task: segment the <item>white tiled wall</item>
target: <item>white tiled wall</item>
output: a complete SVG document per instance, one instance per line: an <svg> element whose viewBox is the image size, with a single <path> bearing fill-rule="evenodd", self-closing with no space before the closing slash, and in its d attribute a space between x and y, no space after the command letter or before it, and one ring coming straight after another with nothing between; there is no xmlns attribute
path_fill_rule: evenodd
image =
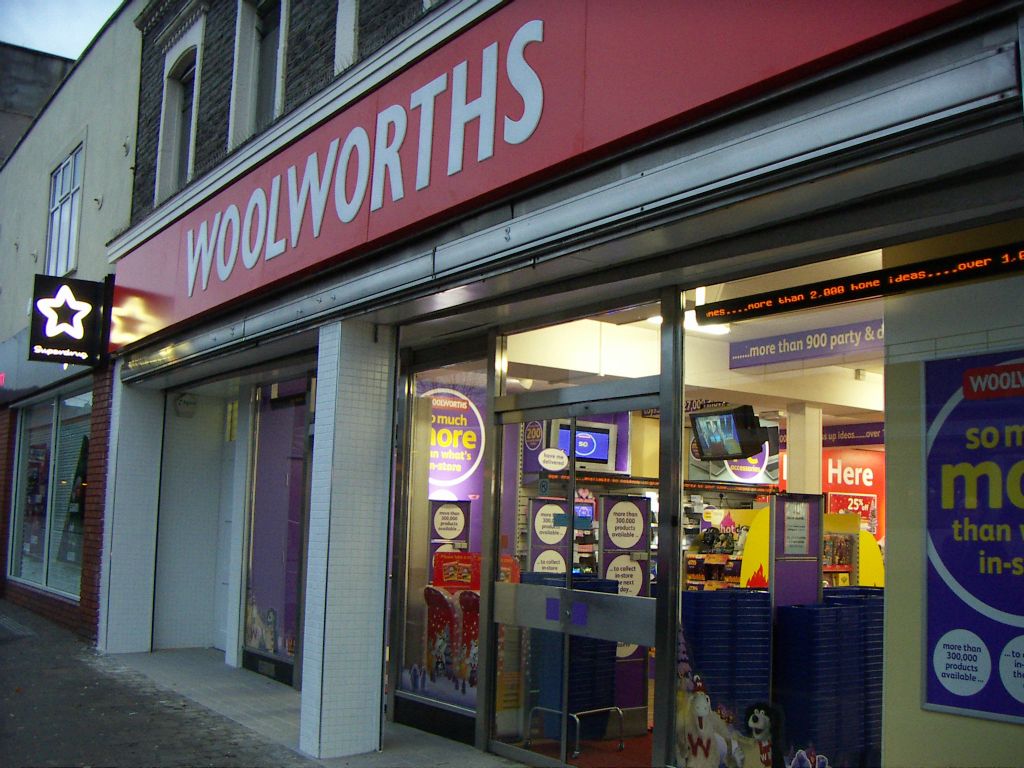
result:
<svg viewBox="0 0 1024 768"><path fill-rule="evenodd" d="M338 757L378 750L381 713L387 547L391 466L391 443L394 382L394 335L390 330L354 320L323 327L320 337L307 573L300 750L318 757Z"/></svg>
<svg viewBox="0 0 1024 768"><path fill-rule="evenodd" d="M216 569L223 444L224 404L220 399L192 395L196 409L180 415L174 401L179 395L171 393L167 402L161 480L154 605L153 649L213 646L215 637L214 606L217 578Z"/></svg>
<svg viewBox="0 0 1024 768"><path fill-rule="evenodd" d="M120 383L120 362L114 376L109 454L103 560L102 565L99 627L97 644L100 650L110 653L150 651L151 641L155 547L164 405L164 392L127 387Z"/></svg>

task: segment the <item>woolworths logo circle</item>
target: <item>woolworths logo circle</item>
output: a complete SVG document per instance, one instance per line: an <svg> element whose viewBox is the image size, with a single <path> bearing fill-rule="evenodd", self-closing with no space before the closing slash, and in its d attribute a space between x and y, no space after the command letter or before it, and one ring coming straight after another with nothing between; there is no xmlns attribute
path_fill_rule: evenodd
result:
<svg viewBox="0 0 1024 768"><path fill-rule="evenodd" d="M469 479L477 469L483 457L485 445L484 421L478 407L463 393L451 388L435 388L423 393L422 397L429 398L431 405L431 421L429 463L429 483L436 486L447 487L457 486Z"/></svg>

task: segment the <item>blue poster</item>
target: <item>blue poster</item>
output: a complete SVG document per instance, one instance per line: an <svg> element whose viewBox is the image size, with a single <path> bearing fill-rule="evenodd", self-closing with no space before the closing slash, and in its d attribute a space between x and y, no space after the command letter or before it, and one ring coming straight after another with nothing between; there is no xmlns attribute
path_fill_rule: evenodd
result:
<svg viewBox="0 0 1024 768"><path fill-rule="evenodd" d="M1024 351L929 362L926 366L927 578L926 676L925 707L1001 720L1024 722Z"/></svg>

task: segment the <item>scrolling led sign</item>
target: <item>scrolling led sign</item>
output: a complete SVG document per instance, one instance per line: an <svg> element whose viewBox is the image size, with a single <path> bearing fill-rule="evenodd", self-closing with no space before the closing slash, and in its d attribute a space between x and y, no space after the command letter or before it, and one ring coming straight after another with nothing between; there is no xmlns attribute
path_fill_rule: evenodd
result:
<svg viewBox="0 0 1024 768"><path fill-rule="evenodd" d="M33 296L28 360L92 366L99 363L107 342L104 321L108 314L106 310L107 287L105 283L41 275L36 275Z"/></svg>
<svg viewBox="0 0 1024 768"><path fill-rule="evenodd" d="M1024 243L1005 248L990 249L874 271L707 304L696 307L697 321L702 324L715 324L756 318L797 310L814 308L863 299L874 298L1009 273L1024 271Z"/></svg>

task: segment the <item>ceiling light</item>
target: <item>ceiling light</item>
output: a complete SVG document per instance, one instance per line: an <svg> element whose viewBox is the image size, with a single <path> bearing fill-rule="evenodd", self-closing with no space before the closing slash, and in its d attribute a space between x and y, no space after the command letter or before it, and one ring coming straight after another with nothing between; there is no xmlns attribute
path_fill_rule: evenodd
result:
<svg viewBox="0 0 1024 768"><path fill-rule="evenodd" d="M720 324L698 325L695 310L686 310L684 313L684 328L689 331L697 332L709 335L725 335L729 333L730 329L728 323Z"/></svg>

